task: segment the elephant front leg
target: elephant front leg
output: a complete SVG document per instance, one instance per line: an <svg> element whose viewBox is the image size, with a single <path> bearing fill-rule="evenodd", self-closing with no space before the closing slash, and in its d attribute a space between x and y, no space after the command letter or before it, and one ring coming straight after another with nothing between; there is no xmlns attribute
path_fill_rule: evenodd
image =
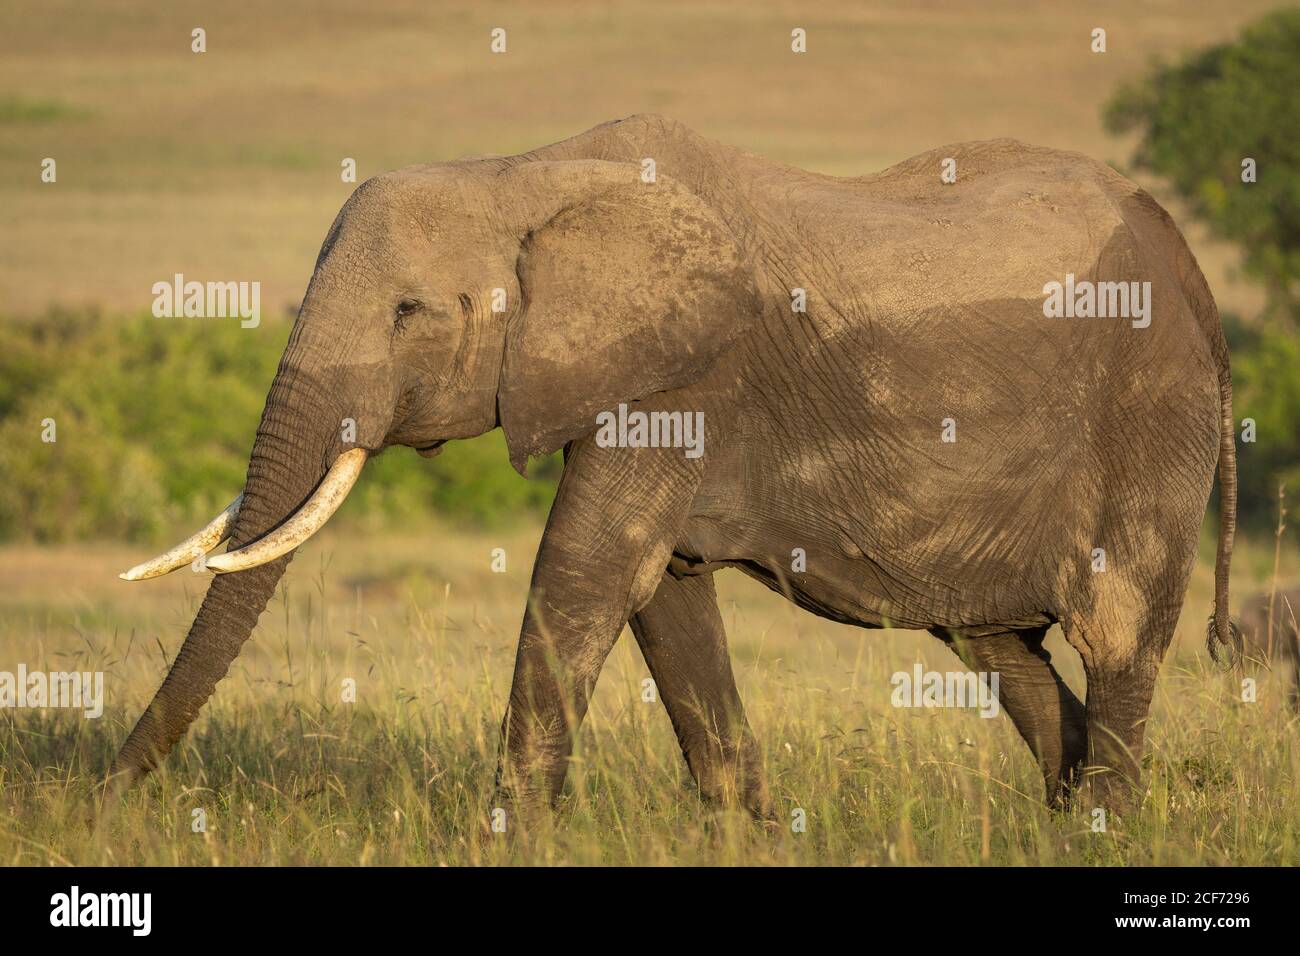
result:
<svg viewBox="0 0 1300 956"><path fill-rule="evenodd" d="M548 593L539 590L534 594L524 619L509 701L502 731L503 749L497 780L502 796L525 808L550 806L562 788L575 737L588 708L589 699L604 662L625 623L594 594L577 596L568 588ZM577 569L566 573L583 574Z"/></svg>
<svg viewBox="0 0 1300 956"><path fill-rule="evenodd" d="M523 624L508 707L502 730L502 751L497 776L499 796L523 809L552 805L562 787L574 741L603 663L629 618L652 598L669 558L698 480L698 472L675 449L651 450L603 449L591 444L580 444L568 459L535 564L529 602Z"/></svg>
<svg viewBox="0 0 1300 956"><path fill-rule="evenodd" d="M742 806L759 819L772 820L773 812L758 745L748 725L732 671L724 629L711 573L678 579L665 572L653 599L631 619L631 627L667 710L689 768L703 797L713 803Z"/></svg>

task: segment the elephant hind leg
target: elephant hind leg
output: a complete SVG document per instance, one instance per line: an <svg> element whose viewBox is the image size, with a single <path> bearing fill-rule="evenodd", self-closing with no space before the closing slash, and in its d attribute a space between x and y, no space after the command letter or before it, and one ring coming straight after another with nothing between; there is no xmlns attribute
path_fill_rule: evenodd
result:
<svg viewBox="0 0 1300 956"><path fill-rule="evenodd" d="M760 819L772 819L773 808L764 777L758 745L748 725L735 682L711 574L678 579L665 572L651 601L631 618L630 624L667 711L689 768L703 797L713 803L743 806Z"/></svg>
<svg viewBox="0 0 1300 956"><path fill-rule="evenodd" d="M1144 615L1140 623L1125 627L1104 621L1075 621L1065 629L1067 639L1083 656L1087 683L1086 702L1088 744L1087 765L1084 778L1089 806L1119 813L1135 807L1141 792L1141 765L1146 727L1159 669L1173 636L1177 610L1165 613Z"/></svg>
<svg viewBox="0 0 1300 956"><path fill-rule="evenodd" d="M1048 805L1062 808L1067 806L1087 754L1087 729L1084 706L1057 673L1043 644L1047 627L1024 631L1008 631L971 638L959 638L937 630L931 632L946 642L970 670L998 674L1000 703L1029 747L1043 774Z"/></svg>

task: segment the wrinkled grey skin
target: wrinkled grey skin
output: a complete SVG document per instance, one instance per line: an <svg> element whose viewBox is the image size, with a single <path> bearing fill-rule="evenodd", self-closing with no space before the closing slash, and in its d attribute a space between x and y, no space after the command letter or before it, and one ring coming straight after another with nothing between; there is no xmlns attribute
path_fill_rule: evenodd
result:
<svg viewBox="0 0 1300 956"><path fill-rule="evenodd" d="M1300 632L1297 628L1297 622L1300 618L1300 586L1278 589L1274 595L1266 591L1252 596L1243 603L1240 614L1240 623L1244 639L1246 660L1252 664L1276 667L1282 671L1284 681L1289 682L1288 694L1292 706L1300 711Z"/></svg>
<svg viewBox="0 0 1300 956"><path fill-rule="evenodd" d="M1213 298L1170 217L1134 184L1086 157L1003 140L946 146L875 174L846 180L804 172L718 145L662 117L632 117L525 155L413 167L369 180L348 200L327 237L257 432L232 550L272 530L305 499L341 450L340 420L355 418L365 449L404 444L434 455L440 443L504 427L514 465L563 446L566 468L537 556L502 737L501 796L542 806L560 791L571 743L606 655L630 621L702 793L769 817L774 810L733 678L712 575L736 567L808 610L839 622L932 630L977 670L1000 672L1002 703L1042 767L1049 801L1062 802L1086 765L1097 805L1122 807L1132 796L1152 689L1180 610L1217 464L1224 499L1211 644L1232 641L1226 590L1236 493L1228 358ZM138 779L175 744L239 652L286 566L288 559L214 579L172 670L115 761L118 781ZM604 448L595 441L596 414L625 402L641 410L703 411L706 454L689 460L680 448ZM1121 319L1045 319L1043 284L1077 278L1151 281L1154 310L1148 329ZM1088 683L1086 706L1060 681L1041 643L1054 622L1083 659ZM957 159L957 183L940 183L943 158ZM491 289L506 289L507 312L490 311ZM807 313L792 312L793 289L806 289ZM645 157L656 160L656 182L640 178ZM956 442L940 441L946 418L956 422ZM792 570L793 550L806 552L807 570Z"/></svg>

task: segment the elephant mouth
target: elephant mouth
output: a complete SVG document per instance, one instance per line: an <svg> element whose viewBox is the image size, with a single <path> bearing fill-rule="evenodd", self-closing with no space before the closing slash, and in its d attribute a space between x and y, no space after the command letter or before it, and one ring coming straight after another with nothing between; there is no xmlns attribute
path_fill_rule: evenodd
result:
<svg viewBox="0 0 1300 956"><path fill-rule="evenodd" d="M427 444L414 447L418 454L427 458L432 458L439 454L443 446L446 444L446 440L438 440Z"/></svg>

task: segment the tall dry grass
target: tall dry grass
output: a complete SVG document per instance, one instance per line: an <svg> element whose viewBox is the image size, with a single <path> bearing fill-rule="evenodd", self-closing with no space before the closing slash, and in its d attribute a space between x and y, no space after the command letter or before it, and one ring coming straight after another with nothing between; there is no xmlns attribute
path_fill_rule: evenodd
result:
<svg viewBox="0 0 1300 956"><path fill-rule="evenodd" d="M738 678L783 821L802 808L808 830L766 830L698 803L661 704L642 702L644 662L626 634L607 664L579 742L562 805L550 825L494 836L487 828L501 716L538 528L506 534L429 531L396 538L326 538L303 549L251 642L197 723L155 778L129 795L98 834L85 826L86 797L173 657L202 592L202 579L188 573L133 588L112 577L137 554L114 546L0 550L0 575L13 582L0 603L0 668L102 669L107 672L107 713L96 721L61 712L0 711L0 863L235 864L1294 864L1300 861L1300 729L1279 682L1263 671L1256 703L1241 702L1240 676L1214 670L1200 644L1212 587L1209 565L1198 567L1177 642L1162 672L1148 733L1147 792L1141 812L1097 834L1086 812L1054 816L1042 805L1037 769L1006 716L983 720L970 711L896 709L890 705L890 675L920 659L928 669L953 670L957 659L927 634L855 630L815 619L732 572L719 579ZM1270 577L1272 544L1240 553L1233 584L1239 597ZM1079 661L1054 632L1048 643L1069 683L1082 691ZM489 571L490 551L507 550L507 573ZM339 699L345 677L357 682L356 704ZM206 832L193 832L195 809L206 815Z"/></svg>

